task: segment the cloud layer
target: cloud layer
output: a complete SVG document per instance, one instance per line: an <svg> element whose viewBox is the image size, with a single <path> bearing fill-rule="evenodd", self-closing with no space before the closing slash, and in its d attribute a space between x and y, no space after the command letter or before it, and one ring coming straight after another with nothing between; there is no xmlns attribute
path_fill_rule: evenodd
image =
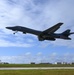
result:
<svg viewBox="0 0 74 75"><path fill-rule="evenodd" d="M59 55L56 53L51 53L50 55L46 55L46 56L42 54L44 53L40 52L35 55L34 55L30 52L28 52L23 55L15 56L0 56L0 60L3 62L14 63L18 63L27 64L32 62L39 63L50 63L61 62L65 62L70 63L74 62L74 54L67 53L60 55Z"/></svg>

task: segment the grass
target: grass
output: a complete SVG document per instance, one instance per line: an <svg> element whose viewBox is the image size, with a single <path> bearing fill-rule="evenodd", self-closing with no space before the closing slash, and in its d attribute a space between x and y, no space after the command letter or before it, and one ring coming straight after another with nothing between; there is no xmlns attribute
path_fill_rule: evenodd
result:
<svg viewBox="0 0 74 75"><path fill-rule="evenodd" d="M67 64L63 64L59 65L61 64L56 65L50 64L0 64L0 67L74 67L74 63L73 65Z"/></svg>
<svg viewBox="0 0 74 75"><path fill-rule="evenodd" d="M58 70L0 70L0 75L74 75L74 69L60 69L62 70L56 69ZM60 65L61 64L56 65L50 64L0 64L0 67L74 67L74 63L73 65L68 64L64 64Z"/></svg>
<svg viewBox="0 0 74 75"><path fill-rule="evenodd" d="M0 70L0 75L74 75L74 70Z"/></svg>

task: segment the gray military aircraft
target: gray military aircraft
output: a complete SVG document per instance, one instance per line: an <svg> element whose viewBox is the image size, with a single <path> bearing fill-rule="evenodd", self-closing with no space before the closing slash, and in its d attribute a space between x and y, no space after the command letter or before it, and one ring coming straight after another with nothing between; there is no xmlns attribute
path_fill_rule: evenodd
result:
<svg viewBox="0 0 74 75"><path fill-rule="evenodd" d="M55 41L57 37L58 38L67 40L71 40L71 38L69 36L72 34L74 34L74 32L70 32L70 29L68 29L65 31L61 33L53 33L57 30L58 30L63 23L59 23L55 25L50 28L46 29L48 30L40 31L36 30L24 27L20 26L8 27L5 28L15 31L15 33L14 34L18 32L19 31L25 33L23 34L30 33L38 36L39 41L50 40Z"/></svg>

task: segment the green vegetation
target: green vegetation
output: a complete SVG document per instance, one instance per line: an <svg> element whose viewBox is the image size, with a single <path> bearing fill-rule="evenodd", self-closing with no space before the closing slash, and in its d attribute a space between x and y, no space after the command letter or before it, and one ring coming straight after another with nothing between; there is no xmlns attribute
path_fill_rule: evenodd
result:
<svg viewBox="0 0 74 75"><path fill-rule="evenodd" d="M74 70L0 70L0 75L74 75Z"/></svg>
<svg viewBox="0 0 74 75"><path fill-rule="evenodd" d="M74 63L73 65L67 64L60 64L56 65L50 64L0 64L0 67L74 67Z"/></svg>

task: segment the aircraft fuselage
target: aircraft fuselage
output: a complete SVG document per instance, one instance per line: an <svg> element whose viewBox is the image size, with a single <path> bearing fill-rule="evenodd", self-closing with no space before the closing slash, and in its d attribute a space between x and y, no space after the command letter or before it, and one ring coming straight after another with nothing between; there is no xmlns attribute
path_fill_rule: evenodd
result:
<svg viewBox="0 0 74 75"><path fill-rule="evenodd" d="M28 28L20 26L8 27L5 28L15 31L15 32L19 32L18 31L25 33L24 34L28 33L33 34L38 36L39 41L48 40L52 40L53 41L57 39L55 38L63 39L70 40L72 39L68 37L69 35L74 34L74 32L70 33L70 29L67 30L62 33L54 33L56 30L60 28L60 26L64 23L59 23L50 28L46 30L42 31L40 31ZM14 34L15 34L15 33L14 32Z"/></svg>

